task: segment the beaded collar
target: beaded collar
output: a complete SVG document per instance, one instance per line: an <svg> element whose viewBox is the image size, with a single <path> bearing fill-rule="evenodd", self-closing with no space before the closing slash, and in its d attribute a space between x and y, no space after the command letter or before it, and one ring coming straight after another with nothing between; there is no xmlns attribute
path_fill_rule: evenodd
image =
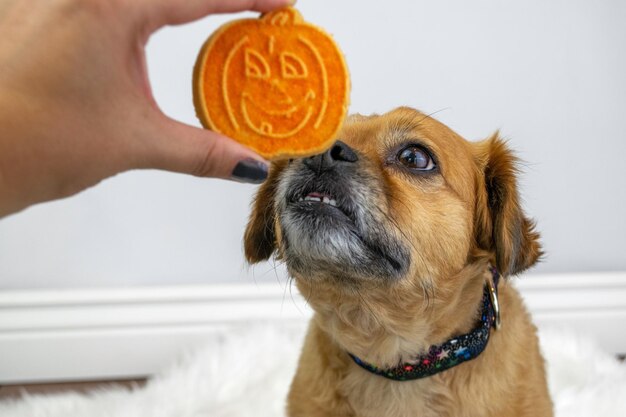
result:
<svg viewBox="0 0 626 417"><path fill-rule="evenodd" d="M395 381L403 381L419 379L433 375L475 358L480 355L487 345L492 325L498 330L500 326L499 308L497 294L497 286L500 276L496 269L491 266L492 280L485 284L482 301L481 320L477 327L469 333L451 339L440 345L434 345L430 347L427 354L419 356L410 361L389 369L381 369L349 353L350 357L360 366L370 372Z"/></svg>

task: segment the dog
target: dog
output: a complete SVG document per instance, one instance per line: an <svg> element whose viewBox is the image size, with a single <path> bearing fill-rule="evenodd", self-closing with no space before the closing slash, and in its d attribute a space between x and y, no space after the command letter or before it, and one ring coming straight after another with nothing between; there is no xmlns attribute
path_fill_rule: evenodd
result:
<svg viewBox="0 0 626 417"><path fill-rule="evenodd" d="M469 142L438 121L412 108L399 108L382 115L348 117L335 143L327 152L312 157L274 162L267 181L258 190L244 238L245 256L251 264L276 256L284 261L291 277L314 311L287 401L287 414L292 417L378 417L449 416L552 417L552 406L535 328L517 290L507 280L537 263L542 253L534 223L521 210L516 182L517 159L498 134L479 142Z"/></svg>

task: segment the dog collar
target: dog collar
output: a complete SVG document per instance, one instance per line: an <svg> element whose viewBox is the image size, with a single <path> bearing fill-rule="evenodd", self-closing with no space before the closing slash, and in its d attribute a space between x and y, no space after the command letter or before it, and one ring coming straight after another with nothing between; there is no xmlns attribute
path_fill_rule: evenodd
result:
<svg viewBox="0 0 626 417"><path fill-rule="evenodd" d="M349 353L354 362L366 370L377 375L396 381L414 380L430 376L446 370L479 356L488 344L491 326L500 329L500 318L497 294L497 287L500 276L496 269L491 267L492 280L488 280L484 288L482 301L481 320L477 327L469 333L451 339L440 345L434 345L430 347L427 354L419 356L410 361L389 369L381 369Z"/></svg>

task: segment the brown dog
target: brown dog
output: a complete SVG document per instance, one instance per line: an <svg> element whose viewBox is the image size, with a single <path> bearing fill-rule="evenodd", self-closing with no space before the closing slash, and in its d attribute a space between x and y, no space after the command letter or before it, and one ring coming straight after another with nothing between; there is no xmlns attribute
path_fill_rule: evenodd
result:
<svg viewBox="0 0 626 417"><path fill-rule="evenodd" d="M516 186L516 159L497 135L478 143L469 143L444 125L412 109L400 108L384 115L350 117L332 149L314 157L275 163L269 178L258 193L245 238L246 257L252 263L267 259L277 250L301 292L315 310L288 400L288 414L293 417L344 416L374 417L453 416L543 417L553 415L535 329L516 289L490 271L492 265L505 277L519 273L536 263L541 253L533 223L521 211ZM496 284L503 326L498 331L490 325L496 320L495 300L489 297Z"/></svg>

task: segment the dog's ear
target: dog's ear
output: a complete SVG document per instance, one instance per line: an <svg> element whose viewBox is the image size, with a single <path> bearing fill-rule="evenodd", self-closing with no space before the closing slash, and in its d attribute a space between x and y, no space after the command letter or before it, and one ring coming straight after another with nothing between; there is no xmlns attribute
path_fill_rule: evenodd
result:
<svg viewBox="0 0 626 417"><path fill-rule="evenodd" d="M475 144L475 156L480 172L477 187L477 199L475 229L477 242L481 249L491 252L495 257L495 265L502 275L506 276L518 274L535 264L542 255L539 239L539 234L534 230L535 226L534 222L525 216L520 205L517 187L518 160L497 133L490 138Z"/></svg>
<svg viewBox="0 0 626 417"><path fill-rule="evenodd" d="M286 165L284 161L272 164L268 178L260 187L254 199L252 210L246 229L244 236L244 250L247 261L252 264L260 262L269 259L276 248L276 243L275 220L276 216L274 204L274 198L278 184L280 174Z"/></svg>

